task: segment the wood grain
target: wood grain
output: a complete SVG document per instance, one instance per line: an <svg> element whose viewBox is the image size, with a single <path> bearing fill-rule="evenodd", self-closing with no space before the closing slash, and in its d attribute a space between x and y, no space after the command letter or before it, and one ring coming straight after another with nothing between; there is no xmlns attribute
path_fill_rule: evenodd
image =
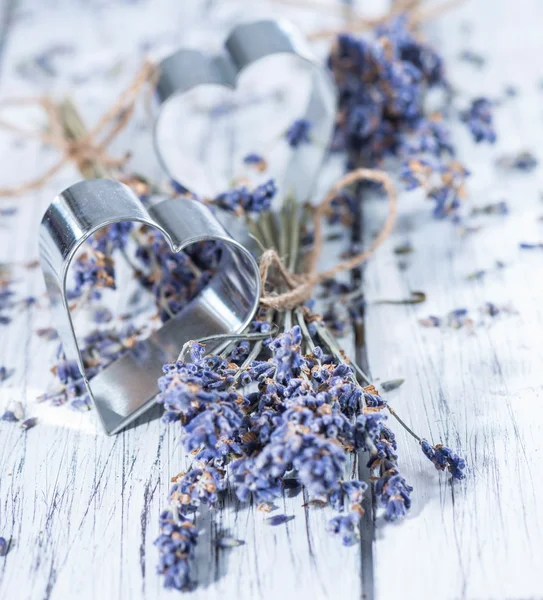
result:
<svg viewBox="0 0 543 600"><path fill-rule="evenodd" d="M373 551L373 585L363 578L361 548L345 548L324 531L331 511L303 508L303 495L282 498L277 510L296 517L281 528L266 526L265 515L227 495L218 510L198 516L197 523L203 530L198 549L197 569L200 588L190 596L248 599L337 598L506 599L543 598L543 584L538 568L543 548L543 484L538 473L543 425L541 374L543 370L540 251L519 251L519 241L543 241L540 169L531 174L506 174L493 166L497 155L518 150L539 151L543 137L539 57L543 49L539 28L543 8L537 0L495 1L491 9L474 0L427 28L446 58L461 103L478 94L501 97L506 84L517 86L520 95L506 100L495 110L500 140L495 148L476 147L461 128L453 129L460 157L472 170L470 202L475 206L506 198L513 212L508 217L488 216L473 220L483 228L462 238L449 222L435 222L428 204L415 194L402 195L399 229L363 272L367 299L366 348L370 371L379 381L404 376L405 384L387 397L420 434L435 442L444 441L466 456L470 469L466 482L453 485L426 460L415 443L398 431L404 473L414 487L412 515L399 525L385 525L377 512L374 535L363 546ZM49 372L57 345L35 337L34 329L51 324L46 307L18 315L13 324L0 330L0 364L15 369L14 375L0 386L0 407L15 398L23 402L29 415L38 415L40 424L26 433L9 423L0 422L0 534L11 541L10 553L0 560L0 599L154 599L170 597L156 574L158 517L167 497L170 478L187 465L175 430L154 419L108 439L89 414L36 404L35 399L53 384ZM329 19L301 9L243 2L73 2L19 0L4 7L1 84L3 96L71 92L91 124L134 72L147 48L157 57L182 43L197 44L205 23L206 36L219 38L231 23L250 14L283 14L295 17L308 30ZM14 201L21 209L0 232L0 262L22 262L37 257L37 223L51 196L79 178L69 166L47 188ZM40 172L56 158L49 150L0 134L3 186ZM135 168L154 177L160 173L151 148L144 111L112 150L133 149ZM457 307L468 307L476 322L472 330L423 329L417 320L430 314L443 315ZM74 54L59 55L54 61L56 78L28 66L32 57L58 43L74 47ZM383 217L384 203L369 196L363 200L364 239L369 239ZM39 271L21 271L20 295L43 295ZM427 303L410 307L375 304L377 300L407 297L411 290L424 290ZM478 312L486 301L513 307L518 313L483 318ZM487 65L481 70L458 59L459 52L468 48L486 55ZM215 540L227 534L246 541L244 547L218 551ZM407 240L415 247L402 268L393 247ZM39 123L39 115L19 111L11 115L31 127ZM322 188L337 175L340 165L332 162L322 176ZM476 269L489 270L482 280L466 279ZM495 260L504 261L505 269L495 269ZM347 351L354 351L351 339L345 339Z"/></svg>

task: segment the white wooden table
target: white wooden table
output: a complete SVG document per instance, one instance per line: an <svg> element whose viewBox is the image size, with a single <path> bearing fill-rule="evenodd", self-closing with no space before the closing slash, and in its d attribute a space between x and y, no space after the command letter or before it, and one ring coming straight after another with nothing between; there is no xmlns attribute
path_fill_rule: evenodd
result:
<svg viewBox="0 0 543 600"><path fill-rule="evenodd" d="M462 238L449 223L432 220L429 205L416 194L402 195L397 231L365 269L364 286L368 301L366 339L369 367L377 380L405 377L405 384L388 398L429 440L445 442L465 456L469 466L467 480L453 485L433 468L414 443L398 430L402 470L414 488L410 517L395 526L369 518L362 546L345 548L325 532L328 510L304 509L302 496L283 498L281 510L296 517L283 527L269 528L255 507L242 507L229 495L215 513L198 518L204 530L198 548L197 572L200 586L192 598L283 599L514 599L543 598L543 524L541 460L543 428L543 313L541 309L543 252L519 250L519 241L543 241L541 168L531 173L508 174L493 165L497 155L527 149L540 154L543 143L542 36L543 5L537 0L470 1L426 28L429 39L436 41L446 60L450 79L463 95L501 97L506 84L518 88L518 96L506 99L495 112L499 139L495 147L475 147L462 127L453 128L460 156L472 171L469 202L474 206L506 198L511 208L510 216L486 216L471 220L483 228ZM0 560L0 599L151 599L169 597L156 573L158 516L166 501L170 477L182 469L185 459L173 429L155 420L108 439L96 424L94 411L85 414L35 403L37 397L53 385L49 371L57 344L37 339L34 330L51 324L46 308L20 314L10 326L0 328L0 364L16 371L0 388L0 408L14 398L23 402L29 415L38 415L40 424L26 433L13 424L0 422L0 535L12 540L9 554ZM195 44L202 26L219 38L231 22L250 15L284 14L296 18L307 31L330 18L282 6L251 2L135 1L5 0L0 12L0 81L2 97L70 92L91 123L134 73L145 51L159 55L183 43ZM23 262L37 257L37 223L52 196L80 177L70 166L41 190L1 204L20 208L0 231L0 262ZM0 134L1 184L15 183L40 172L54 159L53 151ZM144 116L115 142L114 149L132 148L136 170L159 177ZM473 330L423 329L417 319L433 314L442 315L458 307L467 307L477 323ZM378 227L385 204L370 199L363 208L366 239ZM21 270L20 295L43 295L40 272ZM375 304L378 299L406 297L411 290L423 290L429 298L423 305L403 306ZM53 62L56 78L33 63L34 56L55 46L60 49ZM488 301L513 307L518 313L482 318L477 311ZM226 532L247 542L234 550L217 550L215 540ZM457 58L466 48L485 55L486 64L482 69ZM392 249L407 241L415 248L403 269ZM17 113L28 127L39 123L34 113ZM483 280L470 280L466 276L479 269L489 269ZM505 269L495 269L496 259L505 262Z"/></svg>

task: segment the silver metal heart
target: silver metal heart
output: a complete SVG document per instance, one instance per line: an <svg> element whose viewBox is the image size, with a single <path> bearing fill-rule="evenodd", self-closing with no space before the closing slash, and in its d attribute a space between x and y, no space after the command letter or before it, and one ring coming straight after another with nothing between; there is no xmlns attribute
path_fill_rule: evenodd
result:
<svg viewBox="0 0 543 600"><path fill-rule="evenodd" d="M66 357L76 361L107 433L112 434L119 431L153 405L157 391L157 378L161 375L163 364L174 361L186 341L212 335L242 331L250 322L258 306L260 291L260 279L258 267L252 255L240 244L230 237L208 208L199 202L186 198L166 199L147 209L128 187L116 181L102 179L82 181L68 188L56 197L45 213L40 226L40 260L54 317ZM71 261L87 238L108 224L128 221L139 222L155 228L163 234L174 252L178 252L192 244L208 240L219 240L222 246L221 263L208 285L181 311L150 336L89 380L86 376L67 299L67 276Z"/></svg>
<svg viewBox="0 0 543 600"><path fill-rule="evenodd" d="M194 106L190 107L190 94L198 88L218 88L234 90L249 70L254 76L255 91L277 75L270 71L272 57L286 56L295 61L301 74L286 91L295 97L299 94L304 81L309 85L305 105L294 117L310 120L313 144L302 144L292 149L287 147L288 162L284 173L271 172L283 194L293 193L300 203L310 197L333 130L336 107L335 87L327 71L314 57L300 33L287 21L267 20L241 24L235 27L225 41L223 52L214 55L191 49L182 49L160 62L156 92L161 108L155 123L154 137L156 152L164 168L171 177L193 192L204 196L210 194L210 189L205 187L213 166L195 156L197 146L192 127L197 118ZM186 117L182 123L175 123L169 113L172 103L186 102L185 113ZM186 150L184 155L174 154L175 136L190 136L190 150ZM259 147L246 149L259 152L267 140L262 139ZM216 191L225 191L225 184Z"/></svg>

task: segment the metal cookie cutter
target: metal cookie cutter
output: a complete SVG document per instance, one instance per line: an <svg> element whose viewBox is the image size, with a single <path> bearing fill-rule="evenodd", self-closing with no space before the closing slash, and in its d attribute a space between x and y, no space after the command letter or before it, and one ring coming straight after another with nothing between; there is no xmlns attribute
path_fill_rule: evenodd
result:
<svg viewBox="0 0 543 600"><path fill-rule="evenodd" d="M108 434L117 433L153 405L157 391L157 378L162 374L162 364L175 360L185 341L206 336L241 331L249 324L257 308L260 294L260 279L258 267L252 255L241 245L230 237L206 206L189 198L166 199L147 209L126 185L110 180L101 179L80 182L66 189L53 200L42 220L40 230L40 260L54 316L67 359L75 360ZM173 251L179 252L191 244L207 240L216 240L222 243L221 263L208 285L179 313L146 339L89 380L86 376L67 300L67 278L69 266L77 251L89 236L109 224L126 221L139 222L158 229L165 237Z"/></svg>
<svg viewBox="0 0 543 600"><path fill-rule="evenodd" d="M336 110L336 93L335 86L328 72L312 54L304 38L293 25L283 20L263 20L237 25L225 40L223 51L218 54L209 54L193 49L181 49L160 62L156 93L160 105L154 132L155 149L162 165L171 177L195 193L201 193L197 181L208 173L206 164L194 164L199 173L195 179L190 173L179 171L190 157L185 156L183 160L172 161L168 156L171 146L165 138L171 130L170 123L163 123L168 103L181 100L181 96L198 87L212 85L235 89L239 78L243 71L257 64L263 78L269 77L266 59L278 55L289 55L308 70L310 81L310 90L305 109L294 117L306 119L311 123L311 135L322 143L300 144L291 150L288 167L281 182L286 193L293 193L299 202L307 201L312 191L322 162L327 149L326 145L333 132ZM294 87L300 82L294 80Z"/></svg>

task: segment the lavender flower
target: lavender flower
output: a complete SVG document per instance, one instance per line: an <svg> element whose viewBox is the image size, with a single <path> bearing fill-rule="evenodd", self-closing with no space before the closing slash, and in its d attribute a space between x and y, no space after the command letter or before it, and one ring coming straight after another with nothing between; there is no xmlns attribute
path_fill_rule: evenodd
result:
<svg viewBox="0 0 543 600"><path fill-rule="evenodd" d="M424 109L426 90L431 87L448 88L441 59L433 49L419 41L407 27L407 19L404 15L376 28L373 38L358 38L348 34L340 34L329 58L329 64L339 90L339 103L335 147L347 150L350 166L379 164L388 156L399 157L403 163L401 175L408 189L423 187L427 197L435 201L434 215L440 218L455 212L464 196L464 180L469 174L454 158L455 151L449 130L439 112L427 114ZM478 139L495 140L489 104L479 98L465 117Z"/></svg>
<svg viewBox="0 0 543 600"><path fill-rule="evenodd" d="M0 557L6 556L8 552L9 548L9 544L4 537L0 537Z"/></svg>
<svg viewBox="0 0 543 600"><path fill-rule="evenodd" d="M293 122L286 132L285 136L288 143L292 148L297 148L299 145L310 142L310 135L312 124L308 119L298 119Z"/></svg>
<svg viewBox="0 0 543 600"><path fill-rule="evenodd" d="M327 528L330 533L341 536L343 545L348 546L354 545L358 542L360 537L359 532L359 524L361 517L361 510L354 510L345 516L340 515L335 517L328 523Z"/></svg>
<svg viewBox="0 0 543 600"><path fill-rule="evenodd" d="M344 478L348 452L365 452L369 454L368 464L379 503L387 520L395 520L405 515L411 504L411 488L399 470L396 439L383 414L386 404L373 386L361 388L350 365L340 364L333 348L317 346L315 341L323 324L313 328L296 326L274 337L268 322L258 321L251 326L270 334L270 340L262 346L261 355L249 364L243 364L251 348L247 343L236 344L223 356L205 355L205 347L193 341L184 352L190 360L164 365L164 375L159 380L159 400L165 407L164 421L181 427L184 444L196 460L189 471L174 478L169 500L170 506L183 517L205 505L213 509L226 485L226 476L241 503L253 499L259 506L268 507L293 483L296 487L303 486L311 498L310 503L325 502L341 513L330 522L329 531L340 536L345 545L356 544L366 482ZM283 524L292 517L277 515L267 520L270 525ZM190 576L188 564L186 559L175 566L185 578ZM447 454L447 465L461 470L461 465L452 454ZM310 353L303 354L308 335L312 336ZM190 585L182 577L175 586ZM248 390L241 388L247 384L253 384Z"/></svg>
<svg viewBox="0 0 543 600"><path fill-rule="evenodd" d="M160 554L160 559L158 570L164 577L164 587L169 588L174 588L181 591L189 591L195 588L195 583L191 577L190 562L194 557L198 534L196 527L190 520L182 516L175 518L171 511L164 511L160 518L160 524L161 534L155 542Z"/></svg>
<svg viewBox="0 0 543 600"><path fill-rule="evenodd" d="M424 454L434 465L437 470L443 471L446 469L451 473L454 479L461 480L465 478L464 470L466 466L465 460L460 457L449 448L439 444L435 446L431 446L426 440L421 440L421 448Z"/></svg>
<svg viewBox="0 0 543 600"><path fill-rule="evenodd" d="M12 369L9 369L4 366L0 366L0 382L2 382L6 380L12 375L13 371Z"/></svg>
<svg viewBox="0 0 543 600"><path fill-rule="evenodd" d="M114 262L111 257L100 250L96 250L90 247L74 261L73 272L74 280L75 284L73 289L69 290L68 295L70 299L78 298L89 288L94 290L96 299L100 297L100 290L108 288L115 289L115 277Z"/></svg>
<svg viewBox="0 0 543 600"><path fill-rule="evenodd" d="M266 523L271 526L276 526L284 524L293 519L294 519L294 516L289 516L282 514L278 515L275 515L267 519L266 518Z"/></svg>
<svg viewBox="0 0 543 600"><path fill-rule="evenodd" d="M385 519L389 521L394 521L404 516L411 505L411 501L410 494L413 488L409 486L393 464L387 461L383 471L375 486L375 492L378 498L380 505L385 508Z"/></svg>
<svg viewBox="0 0 543 600"><path fill-rule="evenodd" d="M250 153L244 157L243 162L246 165L254 167L260 172L266 171L267 167L267 163L265 159L261 155L254 153Z"/></svg>
<svg viewBox="0 0 543 600"><path fill-rule="evenodd" d="M37 423L37 418L35 417L29 417L21 422L21 426L20 424L21 429L25 430L25 431L34 427Z"/></svg>
<svg viewBox="0 0 543 600"><path fill-rule="evenodd" d="M538 159L530 152L525 151L512 155L504 155L497 159L497 165L502 168L509 170L514 170L524 172L530 172L538 166Z"/></svg>
<svg viewBox="0 0 543 600"><path fill-rule="evenodd" d="M474 99L469 108L461 114L461 119L468 127L474 139L477 143L484 141L491 143L496 142L496 135L493 124L492 109L492 105L490 101L483 97Z"/></svg>
<svg viewBox="0 0 543 600"><path fill-rule="evenodd" d="M277 192L276 184L274 178L258 186L251 192L244 186L232 190L221 194L215 198L214 203L221 208L233 212L237 212L241 211L258 213L269 210L273 199Z"/></svg>

